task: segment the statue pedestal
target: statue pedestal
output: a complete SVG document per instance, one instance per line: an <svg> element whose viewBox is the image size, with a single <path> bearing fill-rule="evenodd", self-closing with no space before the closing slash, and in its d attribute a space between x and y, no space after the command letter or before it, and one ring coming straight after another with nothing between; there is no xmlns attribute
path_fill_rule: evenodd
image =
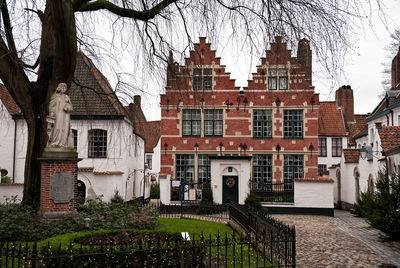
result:
<svg viewBox="0 0 400 268"><path fill-rule="evenodd" d="M46 218L59 218L73 216L76 212L77 182L77 163L82 159L78 159L76 151L64 148L60 149L56 148L46 148L42 156L39 160L41 163L41 177L40 200L40 204L39 215Z"/></svg>

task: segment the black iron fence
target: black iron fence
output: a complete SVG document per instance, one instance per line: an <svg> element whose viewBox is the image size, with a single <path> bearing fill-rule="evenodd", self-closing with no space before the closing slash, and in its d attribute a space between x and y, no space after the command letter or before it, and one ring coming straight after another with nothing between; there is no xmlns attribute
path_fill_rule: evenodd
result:
<svg viewBox="0 0 400 268"><path fill-rule="evenodd" d="M100 246L72 244L65 248L61 244L54 248L49 245L42 247L35 243L30 245L26 244L12 243L0 244L0 253L1 267L295 267L291 264L284 264L271 262L269 249L271 245L279 241L269 241L266 236L236 235L234 233L214 236L192 236L189 241L185 240L177 241L150 241L143 243L124 245L115 245L111 244Z"/></svg>
<svg viewBox="0 0 400 268"><path fill-rule="evenodd" d="M270 183L272 184L264 185L264 190L257 189L254 185L253 187L255 194L260 198L261 202L282 202L293 203L294 201L294 195L293 186L292 184L284 183Z"/></svg>
<svg viewBox="0 0 400 268"><path fill-rule="evenodd" d="M267 248L268 255L272 263L291 267L295 267L296 263L296 245L295 247L296 239L295 228L287 225L270 217L262 212L253 210L246 206L235 204L230 204L229 208L229 212L231 219L241 226L246 232L263 241L269 241Z"/></svg>
<svg viewBox="0 0 400 268"><path fill-rule="evenodd" d="M162 240L156 239L139 241L122 244L85 245L80 243L64 246L60 245L54 246L35 243L26 244L18 243L0 243L0 267L116 267L296 267L295 229L288 226L266 215L262 212L252 210L246 206L234 204L225 205L185 203L177 205L160 205L159 209L162 217L187 217L191 215L201 219L208 216L208 220L222 220L226 221L230 219L241 227L246 232L220 235L198 235L190 234L189 239L175 237Z"/></svg>

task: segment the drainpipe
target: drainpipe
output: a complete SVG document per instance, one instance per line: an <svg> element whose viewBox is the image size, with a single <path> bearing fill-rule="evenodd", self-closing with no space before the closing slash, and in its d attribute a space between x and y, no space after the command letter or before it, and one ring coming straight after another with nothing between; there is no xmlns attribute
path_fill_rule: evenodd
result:
<svg viewBox="0 0 400 268"><path fill-rule="evenodd" d="M14 119L14 135L13 152L13 169L12 178L12 182L15 183L15 174L16 158L16 139L17 125L17 121L18 120Z"/></svg>
<svg viewBox="0 0 400 268"><path fill-rule="evenodd" d="M145 201L145 190L146 182L145 184L146 180L145 181L146 177L146 158L145 154L146 156L145 147L146 142L143 138L144 150L144 161L143 172L144 170L143 175L144 173L143 178L143 201Z"/></svg>
<svg viewBox="0 0 400 268"><path fill-rule="evenodd" d="M392 122L391 126L394 126L394 114L392 109L390 109L391 115L391 122Z"/></svg>
<svg viewBox="0 0 400 268"><path fill-rule="evenodd" d="M387 122L387 126L390 126L390 122L388 114L384 115L386 116Z"/></svg>

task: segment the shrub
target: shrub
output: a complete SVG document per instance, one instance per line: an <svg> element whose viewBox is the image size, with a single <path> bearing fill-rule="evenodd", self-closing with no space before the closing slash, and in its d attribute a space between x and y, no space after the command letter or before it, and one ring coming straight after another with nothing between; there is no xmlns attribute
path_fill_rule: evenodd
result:
<svg viewBox="0 0 400 268"><path fill-rule="evenodd" d="M7 177L8 171L4 169L1 169L0 174L1 172L1 178L0 182L3 183L11 183L12 181L10 177L8 175Z"/></svg>
<svg viewBox="0 0 400 268"><path fill-rule="evenodd" d="M209 187L205 186L204 187L202 190L202 198L201 203L209 204L213 204L214 203L213 200L213 195L210 185Z"/></svg>
<svg viewBox="0 0 400 268"><path fill-rule="evenodd" d="M252 191L250 191L250 192L247 196L245 200L245 205L254 209L259 210L262 208L260 200L256 194Z"/></svg>
<svg viewBox="0 0 400 268"><path fill-rule="evenodd" d="M139 207L117 202L111 203L106 203L100 200L93 200L84 205L77 205L78 214L77 216L55 221L43 219L36 216L36 212L29 207L25 207L19 204L11 203L0 205L0 241L38 241L55 235L86 230L113 229L135 228L142 229L152 229L158 226L156 219L158 215L157 211L149 207ZM89 228L85 228L85 218L90 218L90 223Z"/></svg>
<svg viewBox="0 0 400 268"><path fill-rule="evenodd" d="M119 193L119 191L117 190L115 190L114 194L110 201L112 205L113 204L123 204L125 201L124 200Z"/></svg>
<svg viewBox="0 0 400 268"><path fill-rule="evenodd" d="M400 238L400 174L398 169L389 177L384 170L378 173L378 178L376 184L376 192L372 193L362 193L360 198L355 206L355 212L366 218L371 225L373 227L382 231L388 235L390 239L399 240Z"/></svg>
<svg viewBox="0 0 400 268"><path fill-rule="evenodd" d="M150 199L159 199L160 197L160 188L159 184L152 184L150 190Z"/></svg>

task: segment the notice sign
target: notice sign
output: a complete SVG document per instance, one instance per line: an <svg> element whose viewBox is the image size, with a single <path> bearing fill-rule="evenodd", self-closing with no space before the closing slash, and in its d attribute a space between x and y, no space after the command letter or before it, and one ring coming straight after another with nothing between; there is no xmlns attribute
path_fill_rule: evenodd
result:
<svg viewBox="0 0 400 268"><path fill-rule="evenodd" d="M181 182L179 181L172 181L172 187L180 187Z"/></svg>

